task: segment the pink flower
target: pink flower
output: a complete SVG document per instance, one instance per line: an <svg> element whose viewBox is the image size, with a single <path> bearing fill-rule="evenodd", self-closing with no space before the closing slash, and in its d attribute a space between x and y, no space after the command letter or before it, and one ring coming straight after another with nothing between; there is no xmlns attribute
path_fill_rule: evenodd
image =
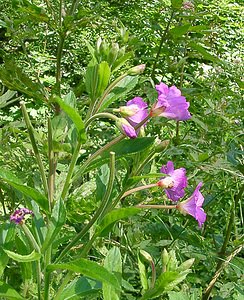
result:
<svg viewBox="0 0 244 300"><path fill-rule="evenodd" d="M166 174L170 176L162 177L161 180L157 183L159 187L165 188L165 190L167 197L173 201L177 201L185 195L185 191L184 190L186 187L188 183L187 181L186 172L185 168L181 168L174 170L174 166L172 161L168 161L166 165L161 167L160 172L161 172Z"/></svg>
<svg viewBox="0 0 244 300"><path fill-rule="evenodd" d="M10 221L15 222L15 224L21 224L25 217L25 215L29 214L34 216L33 211L32 211L26 208L19 208L21 209L17 209L10 217Z"/></svg>
<svg viewBox="0 0 244 300"><path fill-rule="evenodd" d="M148 116L148 112L147 107L148 107L147 103L143 101L143 99L139 97L136 97L131 100L127 102L126 106L124 106L120 107L120 110L119 110L122 116L126 118L129 123L134 127L140 123L142 121Z"/></svg>
<svg viewBox="0 0 244 300"><path fill-rule="evenodd" d="M202 186L202 182L200 182L197 186L191 197L190 197L185 201L178 203L176 207L179 211L185 215L188 214L192 216L198 221L199 227L202 227L202 225L206 220L206 214L203 209L202 207L204 200L204 198L200 191L199 191Z"/></svg>
<svg viewBox="0 0 244 300"><path fill-rule="evenodd" d="M150 114L152 116L161 116L178 121L185 120L186 120L192 117L191 116L188 110L189 106L189 102L186 102L186 98L185 97L181 95L181 91L174 86L170 87L163 83L158 84L160 85L156 85L156 89L158 92L158 100L156 104L152 107Z"/></svg>

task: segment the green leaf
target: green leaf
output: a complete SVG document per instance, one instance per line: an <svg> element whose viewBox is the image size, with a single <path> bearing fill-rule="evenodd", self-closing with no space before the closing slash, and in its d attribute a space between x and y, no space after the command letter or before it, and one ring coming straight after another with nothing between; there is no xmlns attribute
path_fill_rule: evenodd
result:
<svg viewBox="0 0 244 300"><path fill-rule="evenodd" d="M60 98L56 96L54 97L54 101L58 103L60 107L69 117L72 120L76 127L80 141L83 143L86 141L86 137L84 124L79 114L76 109L72 107L66 103Z"/></svg>
<svg viewBox="0 0 244 300"><path fill-rule="evenodd" d="M107 62L103 61L99 64L97 64L90 66L87 67L86 77L85 79L86 89L90 97L92 102L94 102L104 91L108 84L110 77L110 72L111 74L110 68Z"/></svg>
<svg viewBox="0 0 244 300"><path fill-rule="evenodd" d="M114 274L117 278L119 283L121 284L122 280L122 262L121 255L120 251L118 247L112 247L114 248L110 249L105 259L104 263L104 267L109 271ZM104 282L103 287L103 299L106 300L119 300L120 298L120 292L112 286Z"/></svg>
<svg viewBox="0 0 244 300"><path fill-rule="evenodd" d="M23 300L25 299L21 296L20 296L18 292L9 285L1 281L0 282L0 296L4 298L2 299L10 299L19 300Z"/></svg>
<svg viewBox="0 0 244 300"><path fill-rule="evenodd" d="M0 276L2 275L4 270L8 263L9 259L9 258L5 252L4 252L2 247L4 247L6 249L12 249L14 245L15 237L15 225L12 223L6 222L0 225L0 269Z"/></svg>
<svg viewBox="0 0 244 300"><path fill-rule="evenodd" d="M180 9L182 7L183 1L184 0L171 0L171 2L172 8L176 9Z"/></svg>
<svg viewBox="0 0 244 300"><path fill-rule="evenodd" d="M6 254L11 258L14 260L15 260L19 262L29 262L39 260L41 258L41 254L34 251L36 250L33 250L30 254L26 255L21 255L17 253L4 249L3 249Z"/></svg>
<svg viewBox="0 0 244 300"><path fill-rule="evenodd" d="M148 282L146 268L143 262L140 257L140 255L138 252L137 259L138 257L138 262L139 274L143 290L144 291L148 290Z"/></svg>
<svg viewBox="0 0 244 300"><path fill-rule="evenodd" d="M110 93L105 98L100 108L99 107L99 112L103 111L106 108L112 103L113 103L119 99L123 99L124 101L125 96L135 87L138 82L138 80L139 76L132 76L128 75L125 77L117 83Z"/></svg>
<svg viewBox="0 0 244 300"><path fill-rule="evenodd" d="M188 31L190 27L190 23L188 24L172 28L169 32L172 36L173 38L177 38L183 35L188 32Z"/></svg>
<svg viewBox="0 0 244 300"><path fill-rule="evenodd" d="M220 59L216 56L215 56L210 53L202 46L194 42L190 42L188 45L194 50L195 50L200 54L202 55L204 59L215 62L220 64L222 63Z"/></svg>
<svg viewBox="0 0 244 300"><path fill-rule="evenodd" d="M20 92L29 97L31 97L37 100L39 99L43 101L47 100L46 99L46 96L45 91L43 85L38 82L37 83L32 81L25 73L23 73L22 69L17 66L13 61L6 61L5 64L0 67L0 78L5 86L6 86L11 90L15 90Z"/></svg>
<svg viewBox="0 0 244 300"><path fill-rule="evenodd" d="M178 272L163 272L158 278L155 284L155 287L149 290L142 296L141 300L153 299L161 295L166 291L168 290L168 288L169 284L175 280L178 276Z"/></svg>
<svg viewBox="0 0 244 300"><path fill-rule="evenodd" d="M103 283L106 283L111 285L116 289L120 290L121 288L115 275L111 273L106 269L98 264L98 263L84 259L79 259L68 263L60 264L52 264L47 266L47 270L49 271L53 271L59 269L65 270L69 270L78 273L80 273L86 276L90 277Z"/></svg>
<svg viewBox="0 0 244 300"><path fill-rule="evenodd" d="M103 236L107 234L107 230L116 222L119 220L127 218L136 214L140 212L140 208L130 207L128 208L122 208L113 210L106 215L99 225L97 235L99 236Z"/></svg>
<svg viewBox="0 0 244 300"><path fill-rule="evenodd" d="M102 288L101 282L82 276L78 278L77 278L72 281L68 285L63 291L61 295L59 296L59 300L65 300L72 299L76 296L83 297L96 293Z"/></svg>
<svg viewBox="0 0 244 300"><path fill-rule="evenodd" d="M21 181L13 174L10 171L2 169L0 171L0 178L19 191L25 195L33 199L36 203L40 205L40 207L46 211L47 212L49 208L48 205L48 199L43 195L39 192L33 188L32 188L21 183L20 184Z"/></svg>
<svg viewBox="0 0 244 300"><path fill-rule="evenodd" d="M62 199L60 198L55 204L52 211L51 218L48 228L47 234L42 247L41 251L44 253L51 243L55 241L55 239L57 236L66 220L66 212L64 204Z"/></svg>
<svg viewBox="0 0 244 300"><path fill-rule="evenodd" d="M0 96L0 108L2 108L20 99L19 98L19 97L13 99L13 98L16 94L16 91L14 91L8 90L8 91L4 93L4 94Z"/></svg>

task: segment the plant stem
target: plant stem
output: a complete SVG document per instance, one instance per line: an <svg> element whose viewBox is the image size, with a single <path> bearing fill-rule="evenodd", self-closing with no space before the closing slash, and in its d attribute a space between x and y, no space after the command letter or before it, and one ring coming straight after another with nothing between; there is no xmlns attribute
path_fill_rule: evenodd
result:
<svg viewBox="0 0 244 300"><path fill-rule="evenodd" d="M151 209L149 208L156 209L176 209L177 205L150 205L138 204L140 205L136 205L135 207L140 208L146 208Z"/></svg>
<svg viewBox="0 0 244 300"><path fill-rule="evenodd" d="M56 164L53 149L53 145L52 128L51 121L52 120L48 119L48 151L49 165L48 184L48 188L49 208L51 209L53 205L53 201L55 186L55 180Z"/></svg>
<svg viewBox="0 0 244 300"><path fill-rule="evenodd" d="M115 121L117 120L117 117L114 115L110 113L98 113L92 116L86 121L85 125L86 129L87 129L90 124L94 119L99 118L108 118Z"/></svg>
<svg viewBox="0 0 244 300"><path fill-rule="evenodd" d="M142 186L137 187L127 191L123 194L121 198L124 198L131 194L141 190L148 189L154 187L158 186L157 185L157 183L152 183L154 184L150 184Z"/></svg>
<svg viewBox="0 0 244 300"><path fill-rule="evenodd" d="M32 234L28 227L23 223L22 225L21 223L21 228L22 228L25 234L33 248L39 253L41 253L40 250L40 248ZM36 275L38 290L38 300L42 299L41 298L41 271L40 260L39 260L37 261L36 262L36 266L37 270Z"/></svg>
<svg viewBox="0 0 244 300"><path fill-rule="evenodd" d="M53 300L59 300L64 288L65 288L70 280L74 275L75 274L71 271L68 271L68 272L64 278L61 285L60 286Z"/></svg>
<svg viewBox="0 0 244 300"><path fill-rule="evenodd" d="M73 174L74 169L78 158L81 146L81 144L82 144L80 140L78 140L72 156L71 162L69 168L68 173L66 177L65 183L61 194L61 197L64 201L69 189L69 187L70 181Z"/></svg>
<svg viewBox="0 0 244 300"><path fill-rule="evenodd" d="M151 77L154 81L155 77L155 71L158 61L162 46L169 29L169 27L174 16L174 10L172 10L170 18L163 33L161 37L161 39L157 54L156 53L156 57L153 65L151 76Z"/></svg>
<svg viewBox="0 0 244 300"><path fill-rule="evenodd" d="M44 168L39 152L35 138L34 133L35 135L34 129L30 121L28 114L26 110L25 104L22 100L20 103L23 115L26 125L30 139L32 146L37 162L42 180L44 191L47 196L48 196L48 186Z"/></svg>
<svg viewBox="0 0 244 300"><path fill-rule="evenodd" d="M6 214L6 209L4 201L4 196L3 195L1 187L0 190L0 200L3 208L4 214L5 216Z"/></svg>
<svg viewBox="0 0 244 300"><path fill-rule="evenodd" d="M108 205L110 197L112 192L114 179L115 177L115 154L114 152L110 152L110 174L107 188L103 198L99 207L87 225L79 232L63 250L60 254L58 258L56 259L55 263L59 262L78 241L86 234L91 227L103 213L106 209Z"/></svg>
<svg viewBox="0 0 244 300"><path fill-rule="evenodd" d="M222 261L215 273L213 277L205 291L202 297L202 300L208 300L210 296L212 290L221 273L233 258L241 251L244 246L243 244L242 244L233 251L226 259L227 260Z"/></svg>

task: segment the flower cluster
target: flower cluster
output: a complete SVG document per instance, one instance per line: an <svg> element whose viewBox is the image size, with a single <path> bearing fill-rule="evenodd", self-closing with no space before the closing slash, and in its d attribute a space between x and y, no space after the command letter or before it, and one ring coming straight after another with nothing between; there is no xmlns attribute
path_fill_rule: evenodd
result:
<svg viewBox="0 0 244 300"><path fill-rule="evenodd" d="M181 95L181 91L174 86L169 87L165 84L161 82L159 85L156 85L156 89L158 93L158 97L156 103L152 107L149 114L148 111L148 106L146 102L145 103L141 97L137 97L127 102L126 106L123 106L118 109L113 110L119 112L123 118L118 118L116 124L119 129L126 135L131 138L137 137L140 130L140 125L142 122L144 127L149 117L162 116L166 118L171 119L178 121L183 121L192 118L188 110L189 106L189 102L187 102L185 97Z"/></svg>
<svg viewBox="0 0 244 300"><path fill-rule="evenodd" d="M33 216L34 215L33 211L30 210L26 208L19 208L21 209L17 209L10 217L10 221L14 222L16 224L21 224L24 219L27 214L28 216L28 214Z"/></svg>
<svg viewBox="0 0 244 300"><path fill-rule="evenodd" d="M186 171L184 168L174 169L173 161L168 161L167 165L162 167L160 171L169 176L165 176L161 178L157 185L165 189L166 194L169 199L173 201L177 201L185 195L185 189L188 184L186 175ZM200 191L202 183L200 182L191 196L186 200L182 202L177 203L176 207L180 212L184 214L188 214L194 217L198 222L200 228L206 219L206 214L202 207L204 200L204 198Z"/></svg>

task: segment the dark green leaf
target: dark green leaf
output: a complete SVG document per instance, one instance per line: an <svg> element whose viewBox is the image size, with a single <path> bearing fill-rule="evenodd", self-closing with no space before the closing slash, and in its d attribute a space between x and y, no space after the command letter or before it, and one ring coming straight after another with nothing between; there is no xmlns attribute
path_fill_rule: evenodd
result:
<svg viewBox="0 0 244 300"><path fill-rule="evenodd" d="M68 263L60 264L56 264L48 265L46 270L50 271L57 270L57 269L68 270L78 273L80 273L86 276L90 277L103 283L107 283L111 285L116 289L120 290L121 288L115 275L114 275L107 270L103 267L98 264L98 263L84 259L79 259Z"/></svg>
<svg viewBox="0 0 244 300"><path fill-rule="evenodd" d="M0 171L0 178L19 191L32 199L38 204L46 211L48 211L49 207L47 198L35 189L20 183L21 181L13 174L10 171L2 169Z"/></svg>
<svg viewBox="0 0 244 300"><path fill-rule="evenodd" d="M59 296L59 300L65 300L72 299L76 296L83 297L96 293L102 288L102 286L100 282L83 276L73 280L63 291L61 295Z"/></svg>
<svg viewBox="0 0 244 300"><path fill-rule="evenodd" d="M221 62L221 61L218 57L213 55L209 52L202 46L194 42L190 42L189 45L192 49L197 51L198 53L202 55L204 59L215 62L220 64Z"/></svg>
<svg viewBox="0 0 244 300"><path fill-rule="evenodd" d="M183 35L188 32L189 28L190 28L190 24L185 24L187 25L184 25L172 28L169 32L173 37L173 38L177 38Z"/></svg>

